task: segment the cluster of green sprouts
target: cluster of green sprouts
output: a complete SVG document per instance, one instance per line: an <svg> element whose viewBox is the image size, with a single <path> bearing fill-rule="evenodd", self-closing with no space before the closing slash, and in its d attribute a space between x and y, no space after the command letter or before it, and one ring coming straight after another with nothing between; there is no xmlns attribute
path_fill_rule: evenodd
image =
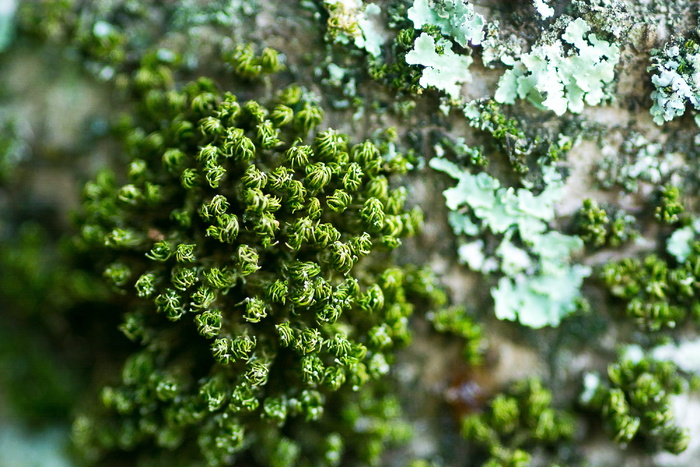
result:
<svg viewBox="0 0 700 467"><path fill-rule="evenodd" d="M423 219L420 210L405 211L406 189L390 188L389 175L406 171L407 161L397 153L388 162L370 140L352 145L346 136L330 128L310 136L321 121L322 109L303 100L299 87L285 88L269 106L253 101L239 102L233 94L220 92L211 80L202 78L176 89L165 67L154 65L137 71L134 86L143 99L139 117L124 135L129 158L127 183L118 183L112 174L104 172L86 186L81 241L103 268L103 276L121 295L126 309L121 330L141 347L124 365L121 381L104 389L102 398L109 417L80 417L75 424L75 440L94 461L114 451L129 451L139 446L156 446L165 451L199 452L208 465L227 465L261 442L269 446L256 456L272 456L284 445L295 446L288 465L314 461L282 431L289 423L321 421L330 393L356 390L388 373L394 349L410 340L407 320L413 310L405 285L418 280L404 269L392 266L390 252L416 231ZM335 466L342 460L342 448L336 456Z"/></svg>
<svg viewBox="0 0 700 467"><path fill-rule="evenodd" d="M659 204L655 211L655 217L664 223L671 224L675 223L679 221L679 215L685 210L681 202L681 194L678 187L671 185L665 185L660 188L659 198Z"/></svg>
<svg viewBox="0 0 700 467"><path fill-rule="evenodd" d="M586 244L595 248L606 246L617 247L635 238L639 234L633 229L634 218L620 210L607 210L602 207L594 200L589 198L584 201L582 206L576 214L574 219L575 231Z"/></svg>
<svg viewBox="0 0 700 467"><path fill-rule="evenodd" d="M637 323L641 328L652 331L674 328L689 319L697 321L700 317L700 303L697 299L700 274L700 244L694 243L689 257L681 264L674 267L655 255L650 255L643 259L626 258L618 262L611 262L602 269L601 276L612 295L624 301L626 315Z"/></svg>
<svg viewBox="0 0 700 467"><path fill-rule="evenodd" d="M462 433L467 439L472 440L486 451L489 457L483 466L494 467L500 466L519 467L531 466L532 456L528 450L537 447L555 446L559 443L572 438L574 431L573 417L569 414L551 407L552 395L550 391L543 387L541 381L533 378L517 382L509 391L498 395L492 400L484 413L469 415L462 420Z"/></svg>
<svg viewBox="0 0 700 467"><path fill-rule="evenodd" d="M625 446L635 440L640 441L648 451L664 450L676 454L685 450L689 442L688 431L676 426L671 405L671 396L684 392L687 386L684 378L678 374L678 369L674 363L644 358L637 361L623 357L621 360L608 366L607 372L609 381L603 384L595 374L589 374L586 379L582 402L588 407L601 411L616 442Z"/></svg>

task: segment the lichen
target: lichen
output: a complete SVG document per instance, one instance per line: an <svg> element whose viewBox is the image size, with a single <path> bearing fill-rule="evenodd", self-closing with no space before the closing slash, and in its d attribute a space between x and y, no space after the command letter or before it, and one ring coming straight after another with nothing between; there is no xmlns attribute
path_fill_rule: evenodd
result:
<svg viewBox="0 0 700 467"><path fill-rule="evenodd" d="M543 167L544 189L538 196L525 189L502 188L499 181L485 173L474 174L443 158L432 158L429 164L432 168L445 173L458 181L457 186L444 191L447 206L452 212L450 222L456 233L472 236L487 232L503 236L494 258L481 253L484 244L463 242L458 251L460 261L487 274L499 269L506 274L492 291L495 304L495 314L499 319L516 320L529 327L557 326L562 318L575 310L575 302L583 279L590 274L590 269L581 265L569 265L569 259L572 251L582 247L579 237L568 236L548 229L547 223L554 218L554 203L561 197L562 181L555 168ZM522 243L522 248L514 243L516 238Z"/></svg>
<svg viewBox="0 0 700 467"><path fill-rule="evenodd" d="M428 26L437 26L443 35L453 40L462 47L470 45L479 45L483 39L483 29L485 21L483 17L475 12L471 4L458 0L415 0L412 7L407 10L408 17L413 23L415 29L421 30Z"/></svg>
<svg viewBox="0 0 700 467"><path fill-rule="evenodd" d="M497 102L513 104L517 98L526 99L539 108L551 110L557 115L563 115L567 110L576 113L582 112L585 104L596 105L609 98L610 94L604 88L613 81L615 67L618 63L620 54L618 46L600 39L591 31L591 27L580 17L569 23L561 36L562 40L539 44L533 47L531 52L522 55L512 70L507 70L501 78L494 97ZM566 53L564 49L570 47L572 52Z"/></svg>
<svg viewBox="0 0 700 467"><path fill-rule="evenodd" d="M700 109L700 55L700 48L693 40L689 40L684 43L677 42L666 44L662 50L653 50L652 55L652 64L648 70L653 73L651 80L655 88L651 95L654 103L650 111L656 124L660 125L684 114L688 103L695 111Z"/></svg>
<svg viewBox="0 0 700 467"><path fill-rule="evenodd" d="M377 19L381 14L381 9L378 4L371 3L365 4L360 0L324 0L324 5L329 15L327 33L331 41L343 44L353 44L360 49L363 49L373 57L378 59L381 55L385 39L377 26Z"/></svg>
<svg viewBox="0 0 700 467"><path fill-rule="evenodd" d="M533 0L533 4L538 14L544 19L548 19L554 15L554 8L547 4L547 0Z"/></svg>
<svg viewBox="0 0 700 467"><path fill-rule="evenodd" d="M458 55L452 52L451 45L447 40L440 39L436 42L434 38L423 32L416 40L414 48L406 54L406 62L411 65L419 65L423 67L420 83L424 88L433 87L444 92L456 101L460 98L462 84L472 81L468 69L473 59L469 56Z"/></svg>

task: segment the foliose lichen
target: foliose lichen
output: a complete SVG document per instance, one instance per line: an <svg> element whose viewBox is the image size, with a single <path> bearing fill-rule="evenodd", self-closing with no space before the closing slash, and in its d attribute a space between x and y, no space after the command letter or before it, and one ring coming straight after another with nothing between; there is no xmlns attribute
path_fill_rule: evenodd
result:
<svg viewBox="0 0 700 467"><path fill-rule="evenodd" d="M447 206L451 211L449 221L456 234L471 237L488 232L503 237L493 256L485 255L483 241L462 242L458 250L459 260L474 270L489 273L500 270L506 275L500 278L498 286L492 289L496 316L500 319L516 320L529 327L557 326L562 318L575 310L575 303L583 278L591 274L587 266L568 264L571 252L581 247L582 243L578 237L568 236L549 229L547 223L554 218L554 203L561 197L562 180L555 168L548 166L543 167L544 190L537 195L526 189L501 188L499 181L485 173L474 174L443 158L434 158L428 163L432 167L459 181L457 185L444 191Z"/></svg>
<svg viewBox="0 0 700 467"><path fill-rule="evenodd" d="M538 44L529 53L521 55L520 60L514 64L514 68L505 72L501 78L494 97L497 102L513 104L517 98L526 99L539 108L551 110L558 115L562 115L568 110L574 113L581 113L585 104L598 105L610 96L605 87L613 81L615 67L619 60L620 52L617 45L598 38L596 34L590 32L591 28L583 19L578 18L568 23L560 40ZM565 48L570 48L569 52L565 52Z"/></svg>
<svg viewBox="0 0 700 467"><path fill-rule="evenodd" d="M660 125L684 114L688 104L695 110L700 110L700 47L692 40L688 40L683 43L677 42L666 44L663 49L652 51L652 64L647 71L653 72L651 80L655 88L651 95L654 103L650 111L656 124Z"/></svg>

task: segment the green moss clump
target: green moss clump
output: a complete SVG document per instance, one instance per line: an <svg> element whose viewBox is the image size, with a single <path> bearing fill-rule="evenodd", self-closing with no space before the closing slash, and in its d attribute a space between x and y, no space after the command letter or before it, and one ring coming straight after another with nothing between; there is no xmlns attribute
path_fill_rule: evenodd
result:
<svg viewBox="0 0 700 467"><path fill-rule="evenodd" d="M688 446L689 438L687 431L677 426L670 406L671 402L670 397L682 393L687 385L683 377L678 374L678 369L675 364L645 358L638 361L623 359L608 366L608 381L604 384L593 374L582 398L585 405L600 412L608 426L615 442L625 445L635 441L651 452L662 450L677 454L685 450Z"/></svg>
<svg viewBox="0 0 700 467"><path fill-rule="evenodd" d="M463 356L468 364L472 366L477 366L483 364L484 348L483 332L480 326L474 322L473 318L468 314L464 308L458 307L444 308L432 313L428 316L434 327L438 332L452 334L464 339Z"/></svg>
<svg viewBox="0 0 700 467"><path fill-rule="evenodd" d="M280 61L279 53L275 50L270 48L264 48L259 54L255 54L254 49L252 44L239 45L232 51L227 51L222 54L222 58L225 63L230 66L236 75L242 78L251 80L256 79L265 74L271 74L281 71L284 67Z"/></svg>
<svg viewBox="0 0 700 467"><path fill-rule="evenodd" d="M617 247L638 236L638 232L634 231L633 224L634 218L620 210L614 211L611 214L600 206L596 201L589 198L584 201L582 206L576 214L574 220L575 232L589 247L598 248L608 245L613 247Z"/></svg>
<svg viewBox="0 0 700 467"><path fill-rule="evenodd" d="M692 247L692 251L684 263L674 267L655 255L650 255L643 259L626 258L618 262L611 262L602 269L601 276L612 295L624 300L626 316L634 320L640 328L652 331L674 328L689 319L697 320L700 316L700 303L697 299L700 270L700 243L695 242Z"/></svg>
<svg viewBox="0 0 700 467"><path fill-rule="evenodd" d="M132 451L142 463L188 458L188 465L228 465L236 459L267 465L270 459L292 459L279 465L337 464L345 458L304 442L305 430L291 428L308 423L323 427L325 407L351 404L360 388L388 373L395 349L411 340L407 321L414 308L407 297L421 285L392 263L391 252L422 223L421 212L404 210L405 189L391 189L389 177L403 164L384 160L376 146L368 141L351 146L348 137L332 129L308 136L320 122L322 109L303 101L298 88L288 88L267 106L254 101L239 102L233 94L220 92L212 81L203 78L177 89L160 66L135 72L135 88L142 97L139 112L124 137L129 161L128 179L117 184L117 177L105 171L85 187L80 242L115 291L125 311L121 328L127 337L142 347L124 363L121 381L113 381L101 391L104 407L77 419L74 429L75 441L90 461L103 463ZM378 448L352 454L354 461L376 462L389 429L364 431L359 421L341 417L333 431L366 436L365 443L379 443ZM373 404L359 403L359 418L367 417ZM325 456L338 457L337 463L321 459Z"/></svg>
<svg viewBox="0 0 700 467"><path fill-rule="evenodd" d="M681 196L679 188L671 185L667 185L660 188L659 193L659 204L655 211L655 217L664 223L671 224L675 223L679 221L679 215L685 210L680 200Z"/></svg>
<svg viewBox="0 0 700 467"><path fill-rule="evenodd" d="M538 447L554 447L572 438L574 431L573 417L569 414L551 407L552 395L550 391L543 387L541 381L533 378L517 382L510 390L496 396L490 403L484 413L469 415L462 420L462 433L464 437L474 442L489 455L488 460L482 465L492 467L499 466L520 467L529 466L533 457L528 450Z"/></svg>

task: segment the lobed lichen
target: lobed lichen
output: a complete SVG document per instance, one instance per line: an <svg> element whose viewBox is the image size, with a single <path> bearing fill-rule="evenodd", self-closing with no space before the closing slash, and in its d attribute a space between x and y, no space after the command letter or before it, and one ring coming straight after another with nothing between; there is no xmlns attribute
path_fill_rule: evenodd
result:
<svg viewBox="0 0 700 467"><path fill-rule="evenodd" d="M526 189L501 188L499 181L485 173L474 174L443 158L434 158L428 163L432 168L444 172L458 181L457 185L444 191L447 206L451 211L449 221L456 234L472 237L486 231L503 237L493 256L485 254L483 240L461 243L458 250L460 260L474 270L489 273L500 270L505 274L491 292L495 306L495 314L499 319L516 320L529 327L557 326L562 318L575 310L582 280L591 273L587 266L569 264L571 252L583 245L578 237L564 235L548 228L547 223L554 217L554 203L559 198L562 186L561 177L552 166L543 168L545 189L537 195Z"/></svg>
<svg viewBox="0 0 700 467"><path fill-rule="evenodd" d="M665 45L664 49L652 51L652 64L647 71L653 72L651 80L655 88L651 95L654 103L650 111L656 124L660 125L684 114L688 103L695 110L700 109L700 75L700 47L692 40L688 40L683 43L677 41Z"/></svg>
<svg viewBox="0 0 700 467"><path fill-rule="evenodd" d="M578 114L584 109L584 102L589 105L596 105L609 98L604 87L614 79L614 70L619 60L620 53L618 45L600 39L591 31L591 27L581 17L569 22L561 36L561 41L538 44L528 53L521 56L520 61L515 63L514 68L505 72L500 79L498 88L494 96L495 100L502 103L514 103L516 98L527 99L537 107L550 110L561 117L567 110ZM565 46L572 46L575 51L565 52Z"/></svg>

